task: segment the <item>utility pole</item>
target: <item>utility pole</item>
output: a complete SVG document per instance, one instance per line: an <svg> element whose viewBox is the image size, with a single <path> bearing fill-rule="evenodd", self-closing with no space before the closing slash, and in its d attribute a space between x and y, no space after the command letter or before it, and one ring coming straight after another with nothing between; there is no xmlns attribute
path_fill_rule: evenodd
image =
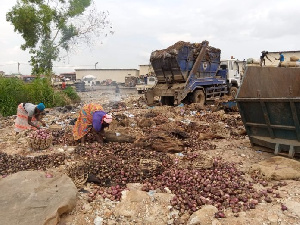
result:
<svg viewBox="0 0 300 225"><path fill-rule="evenodd" d="M19 61L18 64L18 74L20 74L20 69L19 71L20 65Z"/></svg>
<svg viewBox="0 0 300 225"><path fill-rule="evenodd" d="M95 64L95 68L96 70L96 66L98 63L97 61Z"/></svg>

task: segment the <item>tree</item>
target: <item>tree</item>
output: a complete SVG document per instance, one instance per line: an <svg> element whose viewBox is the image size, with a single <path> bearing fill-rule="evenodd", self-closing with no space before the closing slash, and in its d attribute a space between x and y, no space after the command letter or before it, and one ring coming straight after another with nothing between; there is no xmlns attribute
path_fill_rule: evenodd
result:
<svg viewBox="0 0 300 225"><path fill-rule="evenodd" d="M28 50L31 55L30 63L32 67L32 74L52 74L53 61L59 61L62 51L70 52L73 49L83 44L90 46L102 35L113 34L111 23L108 19L109 14L107 11L101 12L97 12L95 5L93 0L18 0L16 4L6 15L6 20L12 23L15 31L21 34L25 42L21 47L22 50Z"/></svg>

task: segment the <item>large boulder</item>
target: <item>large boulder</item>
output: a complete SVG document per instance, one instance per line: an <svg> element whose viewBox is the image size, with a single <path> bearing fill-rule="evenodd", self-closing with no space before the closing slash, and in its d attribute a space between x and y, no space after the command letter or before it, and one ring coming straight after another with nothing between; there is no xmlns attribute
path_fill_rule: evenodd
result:
<svg viewBox="0 0 300 225"><path fill-rule="evenodd" d="M64 213L71 211L75 207L77 191L76 187L70 178L66 175L57 173L51 174L51 175L41 171L22 171L8 176L0 180L0 225L7 225L17 224L28 225L56 225L59 220L59 216Z"/></svg>
<svg viewBox="0 0 300 225"><path fill-rule="evenodd" d="M214 216L217 211L218 213L218 209L214 206L210 205L205 205L200 209L192 214L188 221L187 225L211 225L213 220L215 220Z"/></svg>
<svg viewBox="0 0 300 225"><path fill-rule="evenodd" d="M295 180L300 178L300 162L295 160L279 156L276 156L260 162L251 166L250 171L250 173L258 172L267 180L291 180L295 179Z"/></svg>

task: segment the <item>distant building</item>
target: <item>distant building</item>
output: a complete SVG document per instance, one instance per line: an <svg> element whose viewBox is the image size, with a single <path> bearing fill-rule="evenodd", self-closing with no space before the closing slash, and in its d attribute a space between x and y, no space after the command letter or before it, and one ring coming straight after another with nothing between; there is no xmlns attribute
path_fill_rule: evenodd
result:
<svg viewBox="0 0 300 225"><path fill-rule="evenodd" d="M62 73L61 72L60 77L64 77L65 79L69 79L71 81L76 81L76 72L71 72L67 73Z"/></svg>
<svg viewBox="0 0 300 225"><path fill-rule="evenodd" d="M31 82L38 77L31 75L23 75L19 78L22 80L27 83L30 82Z"/></svg>
<svg viewBox="0 0 300 225"><path fill-rule="evenodd" d="M148 74L149 75L154 75L154 71L151 65L149 64L147 65L139 65L139 76L143 76Z"/></svg>
<svg viewBox="0 0 300 225"><path fill-rule="evenodd" d="M300 50L296 50L298 51L284 51L268 52L268 58L273 62L271 62L266 58L265 57L265 62L266 66L278 66L279 62L279 60L275 60L275 58L277 59L279 58L279 54L280 52L283 53L285 59L283 60L286 61L290 61L290 57L295 56L299 58L300 60Z"/></svg>
<svg viewBox="0 0 300 225"><path fill-rule="evenodd" d="M100 82L108 80L114 81L120 83L125 83L125 77L130 76L139 76L139 70L135 69L75 69L76 73L76 80L80 79L81 81L83 77L88 75L92 75L96 77L96 81L100 81Z"/></svg>

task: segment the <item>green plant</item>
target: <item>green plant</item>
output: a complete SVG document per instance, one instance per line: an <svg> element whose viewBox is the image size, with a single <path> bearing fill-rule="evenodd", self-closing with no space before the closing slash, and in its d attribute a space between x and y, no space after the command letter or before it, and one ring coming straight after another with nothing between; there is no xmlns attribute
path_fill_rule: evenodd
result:
<svg viewBox="0 0 300 225"><path fill-rule="evenodd" d="M77 103L80 102L80 98L77 93L73 87L70 86L68 87L63 91L72 101Z"/></svg>
<svg viewBox="0 0 300 225"><path fill-rule="evenodd" d="M28 97L27 102L31 102L37 104L41 102L43 102L46 106L47 107L51 107L56 106L54 99L54 91L50 84L50 83L47 79L43 78L37 78L39 79L35 79L32 83L26 84L26 88L28 95Z"/></svg>
<svg viewBox="0 0 300 225"><path fill-rule="evenodd" d="M35 79L32 83L26 83L16 78L0 78L0 114L3 116L8 116L16 114L18 104L28 102L35 104L42 102L49 108L57 106L63 106L71 104L75 102L79 102L80 98L77 94L73 88L69 87L63 91L55 91L51 85L48 79L40 78Z"/></svg>
<svg viewBox="0 0 300 225"><path fill-rule="evenodd" d="M23 82L20 80L16 78L4 78L0 77L0 114L4 116L7 116L11 115L16 114L18 104L25 101L26 97L27 97Z"/></svg>

